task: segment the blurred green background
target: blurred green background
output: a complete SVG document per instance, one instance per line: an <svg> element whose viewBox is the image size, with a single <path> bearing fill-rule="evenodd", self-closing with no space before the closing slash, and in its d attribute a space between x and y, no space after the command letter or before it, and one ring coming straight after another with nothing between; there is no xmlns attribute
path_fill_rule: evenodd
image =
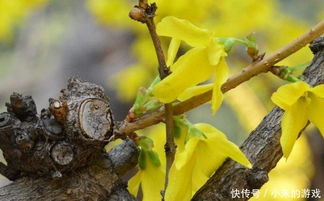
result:
<svg viewBox="0 0 324 201"><path fill-rule="evenodd" d="M117 120L121 120L125 117L140 86L147 86L156 74L157 63L154 50L145 26L128 18L128 11L137 2L133 0L0 0L0 110L5 111L4 105L13 91L27 95L32 95L38 106L38 111L48 106L48 98L59 96L59 91L66 86L67 79L72 76L78 76L82 79L104 86L111 99L111 104ZM157 0L157 21L169 15L187 19L199 26L212 30L219 36L243 38L251 33L255 33L260 50L268 54L288 43L324 18L324 0L244 0L225 0L221 1L209 0ZM273 107L269 97L284 82L269 74L263 74L227 93L221 110L213 117L208 106L203 106L188 113L188 117L194 122L208 122L226 133L231 140L239 145ZM270 181L263 188L259 200L313 200L298 198L276 198L267 192L283 189L289 190L311 188L319 188L324 197L324 144L317 130L310 127L296 145L290 158L286 161L282 160L270 174ZM243 47L238 46L232 51L227 60L233 74L251 62ZM313 57L310 50L306 47L280 63L284 65L293 66L309 63ZM169 40L162 38L163 45L167 47ZM8 183L5 179L1 179L1 185ZM188 47L182 47L183 51Z"/></svg>

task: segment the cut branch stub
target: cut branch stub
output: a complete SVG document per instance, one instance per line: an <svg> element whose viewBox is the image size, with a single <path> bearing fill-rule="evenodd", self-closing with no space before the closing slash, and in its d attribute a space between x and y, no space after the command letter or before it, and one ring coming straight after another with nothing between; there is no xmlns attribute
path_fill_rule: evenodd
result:
<svg viewBox="0 0 324 201"><path fill-rule="evenodd" d="M63 142L59 142L53 146L51 152L51 156L56 163L60 165L68 165L73 160L74 154L71 146L70 145L70 144Z"/></svg>
<svg viewBox="0 0 324 201"><path fill-rule="evenodd" d="M114 121L110 109L108 97L104 93L104 89L97 85L90 83L86 82L82 82L77 79L73 78L69 80L68 88L61 91L63 95L59 99L60 102L67 106L66 121L64 122L64 126L66 129L66 133L72 138L78 138L83 141L87 141L92 144L94 143L100 145L109 140L113 133Z"/></svg>
<svg viewBox="0 0 324 201"><path fill-rule="evenodd" d="M8 112L14 114L21 120L30 121L37 118L36 116L37 114L36 105L31 96L27 96L23 97L23 96L19 94L14 92L10 97L10 103L6 103L7 108Z"/></svg>
<svg viewBox="0 0 324 201"><path fill-rule="evenodd" d="M53 177L61 177L67 172L89 165L103 152L103 148L107 143L113 134L114 123L109 104L108 98L104 93L103 87L73 78L68 81L68 88L62 90L62 95L57 99L49 99L50 105L48 109L43 109L39 118L36 112L36 106L33 100L30 96L23 97L22 95L15 93L10 97L10 103L6 103L8 112L0 114L0 147L7 162L7 167L2 168L2 174L13 180L25 176L43 176L50 175Z"/></svg>
<svg viewBox="0 0 324 201"><path fill-rule="evenodd" d="M106 138L106 134L110 132L112 122L112 118L110 113L109 110L110 110L109 105L105 101L98 99L88 99L90 100L86 100L81 104L79 114L79 120L80 126L83 132L82 133L85 137L97 140L103 140Z"/></svg>

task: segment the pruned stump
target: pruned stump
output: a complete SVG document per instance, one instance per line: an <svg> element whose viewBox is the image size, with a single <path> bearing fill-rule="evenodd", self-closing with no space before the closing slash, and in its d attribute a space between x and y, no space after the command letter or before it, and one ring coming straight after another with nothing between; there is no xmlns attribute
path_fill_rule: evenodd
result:
<svg viewBox="0 0 324 201"><path fill-rule="evenodd" d="M126 187L120 179L108 155L104 153L103 148L108 142L114 138L114 122L108 98L104 93L103 88L93 83L83 82L75 78L68 80L68 87L61 91L62 95L56 99L50 98L49 103L49 108L41 110L41 115L37 115L36 105L32 97L14 93L10 98L10 103L6 104L7 112L0 114L0 147L8 165L1 164L1 173L8 178L17 182L16 184L32 182L38 190L53 190L48 194L60 192L60 196L52 199L48 196L44 199L36 197L41 195L31 193L30 198L18 199L12 200L104 200L113 194L113 189L119 189L128 194ZM129 194L129 200L133 198Z"/></svg>

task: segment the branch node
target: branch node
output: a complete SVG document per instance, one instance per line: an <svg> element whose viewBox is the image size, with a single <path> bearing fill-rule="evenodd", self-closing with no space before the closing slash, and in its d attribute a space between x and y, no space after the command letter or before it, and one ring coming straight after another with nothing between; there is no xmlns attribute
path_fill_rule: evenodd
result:
<svg viewBox="0 0 324 201"><path fill-rule="evenodd" d="M309 47L313 53L314 54L315 54L319 51L323 49L324 45L324 41L322 37L320 37L316 39L311 42Z"/></svg>
<svg viewBox="0 0 324 201"><path fill-rule="evenodd" d="M283 70L287 68L287 66L273 66L270 68L270 72L277 76L278 77L282 79L286 79L286 75L288 74L284 74L283 71Z"/></svg>
<svg viewBox="0 0 324 201"><path fill-rule="evenodd" d="M268 176L268 172L264 170L257 168L253 168L252 170L247 173L247 179L246 177L249 187L250 185L251 189L260 189L262 185L268 181L269 180Z"/></svg>

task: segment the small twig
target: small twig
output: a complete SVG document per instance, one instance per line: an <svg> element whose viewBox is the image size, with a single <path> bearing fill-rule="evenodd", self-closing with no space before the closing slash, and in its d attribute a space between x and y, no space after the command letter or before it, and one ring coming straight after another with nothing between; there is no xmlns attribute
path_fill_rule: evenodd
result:
<svg viewBox="0 0 324 201"><path fill-rule="evenodd" d="M277 63L300 49L312 41L316 38L324 34L324 21L321 22L302 35L298 38L275 52L269 56L265 57L263 60L253 63L246 67L239 73L233 76L227 80L227 82L222 85L222 92L224 93L234 88L240 84L261 73L267 72ZM125 122L121 128L121 132L127 133L147 127L158 123L163 120L164 112L165 111L157 110L156 111L145 114L140 117L132 122ZM173 109L173 114L178 115L188 111L201 105L211 100L212 95L212 91L207 91L207 92L191 98L174 106Z"/></svg>
<svg viewBox="0 0 324 201"><path fill-rule="evenodd" d="M143 115L137 119L133 120L132 122L124 121L120 127L119 128L119 133L123 133L123 135L127 135L137 130L143 129L150 126L160 123L162 121L163 121L165 113L163 110L158 110L154 111L150 111L149 113Z"/></svg>
<svg viewBox="0 0 324 201"><path fill-rule="evenodd" d="M165 57L163 51L159 37L156 32L156 29L154 21L155 12L157 8L155 3L149 5L146 0L139 0L139 5L133 8L130 13L131 18L146 24L150 33L155 49L159 65L158 69L161 80L165 78L170 73L165 61ZM165 108L164 112L166 128L166 142L165 146L166 160L166 169L164 190L162 193L162 200L164 200L164 193L167 187L168 183L168 174L174 160L176 150L176 146L174 142L173 129L173 107L172 103L168 103L170 104L165 104Z"/></svg>

